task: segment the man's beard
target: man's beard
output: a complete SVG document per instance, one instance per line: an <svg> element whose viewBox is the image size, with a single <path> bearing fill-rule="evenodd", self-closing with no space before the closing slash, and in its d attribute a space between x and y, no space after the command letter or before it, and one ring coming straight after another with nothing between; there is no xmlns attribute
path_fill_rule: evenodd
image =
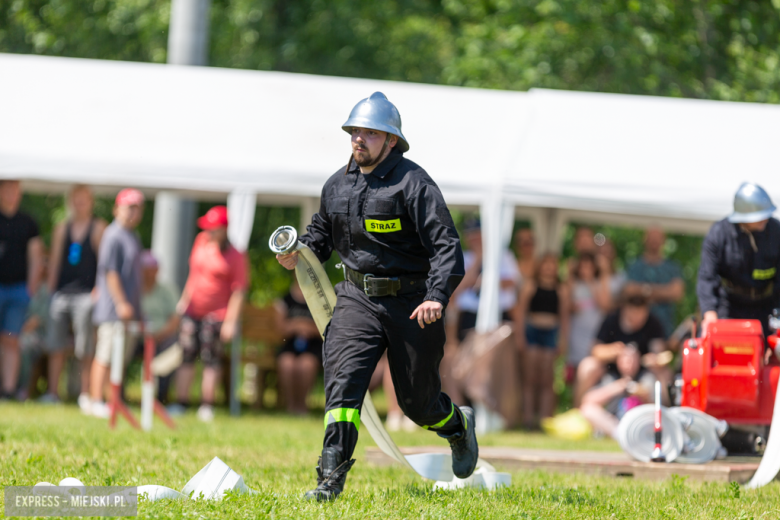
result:
<svg viewBox="0 0 780 520"><path fill-rule="evenodd" d="M375 161L368 150L365 151L353 151L353 157L357 165L362 167L371 165Z"/></svg>

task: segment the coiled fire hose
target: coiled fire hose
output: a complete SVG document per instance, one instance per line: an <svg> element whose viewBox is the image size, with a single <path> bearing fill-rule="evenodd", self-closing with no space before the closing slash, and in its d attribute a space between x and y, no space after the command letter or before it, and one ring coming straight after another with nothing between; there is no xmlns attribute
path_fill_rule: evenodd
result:
<svg viewBox="0 0 780 520"><path fill-rule="evenodd" d="M304 244L298 241L297 231L292 226L282 226L273 233L269 241L269 247L274 253L283 255L298 251L298 262L295 269L297 280L320 333L324 337L325 330L332 317L336 304L336 296L332 285L322 265L312 251ZM451 454L428 453L404 456L385 429L377 412L370 394L366 392L360 417L361 421L381 451L396 461L425 478L436 481L438 487L444 487L456 480L451 468ZM508 484L511 480L508 474L496 473L492 465L479 458L475 474L468 485L485 486L489 488Z"/></svg>

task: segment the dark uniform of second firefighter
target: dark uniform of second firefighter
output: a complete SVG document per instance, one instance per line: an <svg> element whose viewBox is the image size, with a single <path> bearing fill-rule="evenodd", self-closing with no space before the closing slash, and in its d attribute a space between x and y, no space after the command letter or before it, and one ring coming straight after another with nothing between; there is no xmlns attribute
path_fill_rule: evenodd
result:
<svg viewBox="0 0 780 520"><path fill-rule="evenodd" d="M301 239L323 263L335 249L343 263L346 280L336 285L337 304L331 321L326 330L323 357L326 400L325 431L318 489L307 494L308 498L331 499L340 493L343 480L330 486L327 481L335 466L349 468L357 439L363 400L376 365L386 350L398 402L404 413L417 424L449 439L453 449L453 471L463 479L472 473L478 457L472 410L458 408L441 389L439 367L445 342L444 322L440 319L424 325L409 317L425 301L438 302L444 307L465 273L459 237L439 188L423 168L402 156L408 145L400 132L400 119L398 115L397 131L387 133L400 136L398 144L370 173L362 173L354 158L327 181L321 193L321 206ZM350 131L351 126L387 131L381 120L387 111L397 115L397 109L380 93L376 93L355 107L343 129ZM337 472L334 478L345 477L345 472Z"/></svg>
<svg viewBox="0 0 780 520"><path fill-rule="evenodd" d="M757 185L744 183L735 197L735 211L731 216L714 224L705 238L702 249L697 288L700 309L705 321L711 321L716 313L718 318L753 319L761 321L765 335L769 333L768 318L780 300L780 221L770 217L775 208L767 194Z"/></svg>

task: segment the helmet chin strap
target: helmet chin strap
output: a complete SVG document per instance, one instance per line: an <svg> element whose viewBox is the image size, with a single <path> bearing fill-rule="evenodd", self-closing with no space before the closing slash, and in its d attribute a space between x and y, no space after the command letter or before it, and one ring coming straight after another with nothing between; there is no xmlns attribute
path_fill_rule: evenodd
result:
<svg viewBox="0 0 780 520"><path fill-rule="evenodd" d="M391 133L387 133L387 136L380 151L380 152L375 160L367 166L373 166L377 164L382 158L389 142L391 137Z"/></svg>

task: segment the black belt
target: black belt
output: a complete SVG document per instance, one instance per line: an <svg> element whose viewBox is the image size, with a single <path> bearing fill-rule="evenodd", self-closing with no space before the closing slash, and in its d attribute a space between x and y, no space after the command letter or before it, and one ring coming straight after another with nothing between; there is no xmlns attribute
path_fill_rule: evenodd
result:
<svg viewBox="0 0 780 520"><path fill-rule="evenodd" d="M364 274L351 269L345 265L340 264L336 267L342 267L344 274L346 280L361 289L367 296L372 297L394 296L424 291L425 287L426 277L422 276L418 277L411 276L397 277L378 277L372 274Z"/></svg>
<svg viewBox="0 0 780 520"><path fill-rule="evenodd" d="M721 278L722 285L728 294L745 298L752 301L759 301L768 299L773 295L774 287L774 282L768 283L766 287L762 289L757 289L753 287L746 287L734 285L731 281L724 278Z"/></svg>

